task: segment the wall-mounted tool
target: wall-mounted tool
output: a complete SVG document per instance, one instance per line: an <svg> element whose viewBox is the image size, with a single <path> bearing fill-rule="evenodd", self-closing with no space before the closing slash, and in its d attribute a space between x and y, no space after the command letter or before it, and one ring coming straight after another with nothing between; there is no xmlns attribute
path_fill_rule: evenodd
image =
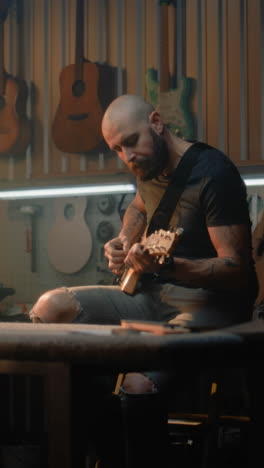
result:
<svg viewBox="0 0 264 468"><path fill-rule="evenodd" d="M26 216L26 252L31 255L31 272L36 272L36 240L35 231L36 227L35 224L35 220L36 216L40 213L40 207L35 205L23 205L19 208L19 212Z"/></svg>
<svg viewBox="0 0 264 468"><path fill-rule="evenodd" d="M101 221L98 226L96 231L96 235L99 241L104 242L106 242L113 238L114 234L114 228L112 224L108 221Z"/></svg>
<svg viewBox="0 0 264 468"><path fill-rule="evenodd" d="M102 196L97 204L97 206L100 212L107 215L112 214L115 208L116 203L115 202L115 198L112 194L108 195Z"/></svg>

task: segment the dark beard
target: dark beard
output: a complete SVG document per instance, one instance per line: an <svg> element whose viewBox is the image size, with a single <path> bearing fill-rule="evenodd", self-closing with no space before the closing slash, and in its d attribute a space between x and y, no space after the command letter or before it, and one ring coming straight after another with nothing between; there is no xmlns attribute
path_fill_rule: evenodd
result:
<svg viewBox="0 0 264 468"><path fill-rule="evenodd" d="M153 157L144 158L143 160L139 161L133 166L133 170L142 181L150 180L157 177L162 174L162 173L167 166L169 161L169 153L167 144L163 137L158 135L150 127L149 131L151 135L153 143Z"/></svg>

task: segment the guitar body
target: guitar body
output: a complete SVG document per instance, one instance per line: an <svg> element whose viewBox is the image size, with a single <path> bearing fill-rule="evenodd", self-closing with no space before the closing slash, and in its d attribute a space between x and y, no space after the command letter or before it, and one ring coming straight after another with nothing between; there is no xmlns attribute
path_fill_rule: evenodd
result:
<svg viewBox="0 0 264 468"><path fill-rule="evenodd" d="M147 98L154 108L159 110L164 121L170 128L174 132L179 136L187 140L192 140L194 137L194 129L192 113L191 113L189 101L192 93L192 79L187 77L182 78L178 88L169 89L167 92L160 92L160 84L157 80L157 72L153 69L148 69L146 75Z"/></svg>
<svg viewBox="0 0 264 468"><path fill-rule="evenodd" d="M87 152L96 148L102 139L101 126L103 111L98 98L98 89L99 72L96 64L89 62L84 62L82 66L82 80L76 80L76 68L75 64L69 65L63 69L60 75L60 102L54 119L52 131L54 141L56 145L61 151L73 153Z"/></svg>
<svg viewBox="0 0 264 468"><path fill-rule="evenodd" d="M5 81L4 92L0 97L0 155L13 155L15 156L24 153L30 141L31 135L31 130L29 121L26 115L26 102L28 94L26 81L15 78L10 75L6 75Z"/></svg>
<svg viewBox="0 0 264 468"><path fill-rule="evenodd" d="M87 200L82 197L74 197L70 198L63 198L54 200L55 221L49 232L48 239L48 255L51 265L58 271L67 274L71 274L76 273L84 267L90 258L92 251L92 236L90 230L85 221L85 213L87 204Z"/></svg>

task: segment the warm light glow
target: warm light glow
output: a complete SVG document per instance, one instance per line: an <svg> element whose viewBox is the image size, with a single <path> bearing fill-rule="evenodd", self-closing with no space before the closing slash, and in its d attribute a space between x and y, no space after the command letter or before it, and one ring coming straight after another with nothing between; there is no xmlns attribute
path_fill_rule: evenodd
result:
<svg viewBox="0 0 264 468"><path fill-rule="evenodd" d="M16 199L41 198L56 197L76 196L93 195L127 193L133 193L137 190L133 184L106 184L104 185L93 185L85 186L65 187L43 188L22 189L6 190L0 190L0 199L7 199L5 200Z"/></svg>

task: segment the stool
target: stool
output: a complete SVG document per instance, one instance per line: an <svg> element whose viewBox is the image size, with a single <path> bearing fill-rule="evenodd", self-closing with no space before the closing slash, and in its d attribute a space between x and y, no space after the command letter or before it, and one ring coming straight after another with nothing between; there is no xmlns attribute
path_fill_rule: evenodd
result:
<svg viewBox="0 0 264 468"><path fill-rule="evenodd" d="M179 456L185 462L188 457L191 458L191 454L196 457L194 463L197 468L197 455L200 460L199 466L202 468L216 467L219 459L219 445L221 433L229 427L240 432L240 438L247 437L242 441L247 443L251 420L250 415L231 415L222 413L222 404L225 396L222 387L221 377L218 381L212 381L210 391L208 398L208 409L206 413L191 413L169 412L168 419L168 425L169 439L171 451L172 467L174 466L173 461L175 457L175 466L179 464ZM176 457L172 449L178 450ZM221 461L219 466L224 466ZM243 467L245 462L243 458ZM188 463L189 467L192 464Z"/></svg>

